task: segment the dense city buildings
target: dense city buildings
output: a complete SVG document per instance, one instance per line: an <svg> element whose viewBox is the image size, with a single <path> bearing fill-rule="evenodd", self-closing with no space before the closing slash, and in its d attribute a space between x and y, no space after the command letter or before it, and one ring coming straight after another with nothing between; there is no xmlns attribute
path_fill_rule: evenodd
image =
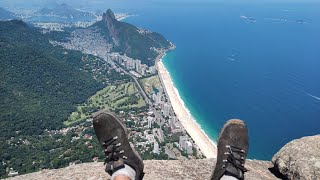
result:
<svg viewBox="0 0 320 180"><path fill-rule="evenodd" d="M179 120L175 115L167 95L162 84L160 82L159 86L153 88L150 94L146 95L142 87L140 93L144 94L144 99L149 107L149 111L146 113L139 113L129 110L121 111L120 115L128 126L129 124L130 138L143 157L154 157L149 154L166 154L169 158L179 159L185 156L189 156L193 154L193 148L197 151L195 158L202 157L202 155L200 151L195 148L195 144L187 134ZM105 60L109 64L118 72L124 74L129 74L134 79L140 79L156 76L158 79L156 66L152 66L148 67L146 64L142 64L141 60L132 58L124 54L112 51L112 46L103 36L98 29L92 28L88 28L84 29L79 29L72 32L70 40L67 42L50 42L55 45L61 45L68 49L79 50L85 53L97 56ZM140 86L140 83L136 83L136 86ZM143 87L147 84L142 84Z"/></svg>

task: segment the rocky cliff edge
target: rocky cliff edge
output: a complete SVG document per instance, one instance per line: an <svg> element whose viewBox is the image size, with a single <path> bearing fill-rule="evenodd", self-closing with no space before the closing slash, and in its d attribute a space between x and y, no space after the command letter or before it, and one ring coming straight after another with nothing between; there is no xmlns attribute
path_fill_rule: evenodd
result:
<svg viewBox="0 0 320 180"><path fill-rule="evenodd" d="M245 180L271 180L283 178L284 179L315 180L320 179L320 135L304 137L303 138L291 141L277 152L272 159L272 161L247 160L245 167L249 170L245 174ZM216 159L198 159L196 160L148 160L144 161L145 165L145 180L179 180L186 179L190 180L209 179L214 168ZM103 163L85 163L64 168L51 170L43 170L39 172L14 177L8 179L15 180L37 180L39 179L54 180L75 179L80 180L94 180L111 179L104 171L104 167Z"/></svg>
<svg viewBox="0 0 320 180"><path fill-rule="evenodd" d="M196 160L148 160L144 161L145 165L145 175L144 180L179 180L186 179L190 180L209 179L213 170L216 159L200 159ZM110 179L110 176L104 172L104 167L103 163L86 163L82 164L76 165L60 169L48 170L42 170L42 171L25 175L9 178L11 180L37 180L41 179L52 180L73 179L82 180L95 180ZM245 174L247 179L252 180L269 180L278 179L267 169L273 166L271 162L266 161L248 160L246 166L249 171Z"/></svg>

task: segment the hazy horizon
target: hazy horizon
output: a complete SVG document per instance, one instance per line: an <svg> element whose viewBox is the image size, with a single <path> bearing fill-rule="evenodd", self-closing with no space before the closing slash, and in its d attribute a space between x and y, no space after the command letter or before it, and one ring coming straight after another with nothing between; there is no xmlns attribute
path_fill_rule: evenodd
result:
<svg viewBox="0 0 320 180"><path fill-rule="evenodd" d="M107 6L117 8L128 7L132 8L141 6L142 5L149 5L155 3L168 3L166 2L175 3L179 3L183 4L188 3L233 3L237 4L240 3L260 4L269 3L308 3L320 3L316 0L280 0L282 1L274 0L263 0L258 2L249 0L240 0L242 1L232 0L227 1L219 0L201 0L197 1L193 0L183 0L185 1L179 0L137 0L133 1L127 0L110 0L106 1L102 0L95 0L91 1L85 0L31 0L27 1L19 0L2 0L0 3L0 7L7 8L27 8L25 9L33 8L37 9L45 7L49 7L58 4L67 4L72 6L76 8L85 8L83 9L94 7L98 10L106 9L102 6Z"/></svg>

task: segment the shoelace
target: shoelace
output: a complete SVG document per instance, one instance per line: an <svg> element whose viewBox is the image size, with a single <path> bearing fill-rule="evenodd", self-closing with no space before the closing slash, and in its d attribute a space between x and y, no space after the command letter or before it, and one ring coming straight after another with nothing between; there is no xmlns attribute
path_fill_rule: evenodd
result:
<svg viewBox="0 0 320 180"><path fill-rule="evenodd" d="M115 142L118 138L118 136L116 136L114 137L109 139L102 144L105 150L104 151L106 158L104 164L108 163L112 161L118 161L119 159L120 158L127 159L127 157L125 156L119 157L124 153L124 150L119 150L119 148L121 145L121 143L115 143Z"/></svg>
<svg viewBox="0 0 320 180"><path fill-rule="evenodd" d="M244 162L245 160L243 156L245 153L245 151L244 150L233 146L227 145L226 147L228 151L223 154L227 155L227 159L224 159L223 162L224 164L222 168L228 167L227 166L227 164L231 164L237 169L241 170L243 172L247 172L247 170L244 166Z"/></svg>

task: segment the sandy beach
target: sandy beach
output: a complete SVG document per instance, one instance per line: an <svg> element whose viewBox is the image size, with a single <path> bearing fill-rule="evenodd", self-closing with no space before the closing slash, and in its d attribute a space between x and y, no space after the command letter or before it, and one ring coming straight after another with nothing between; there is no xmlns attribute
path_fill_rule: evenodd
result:
<svg viewBox="0 0 320 180"><path fill-rule="evenodd" d="M173 82L170 77L169 73L164 66L161 60L157 61L158 72L167 94L168 95L174 111L176 115L185 129L198 146L203 154L208 158L216 158L217 154L217 147L215 143L209 139L209 138L203 131L193 118L184 105L184 103L180 97L178 93L178 92L174 86Z"/></svg>
<svg viewBox="0 0 320 180"><path fill-rule="evenodd" d="M119 21L122 21L127 18L130 17L134 16L136 15L122 14L117 14L119 15L115 18Z"/></svg>

